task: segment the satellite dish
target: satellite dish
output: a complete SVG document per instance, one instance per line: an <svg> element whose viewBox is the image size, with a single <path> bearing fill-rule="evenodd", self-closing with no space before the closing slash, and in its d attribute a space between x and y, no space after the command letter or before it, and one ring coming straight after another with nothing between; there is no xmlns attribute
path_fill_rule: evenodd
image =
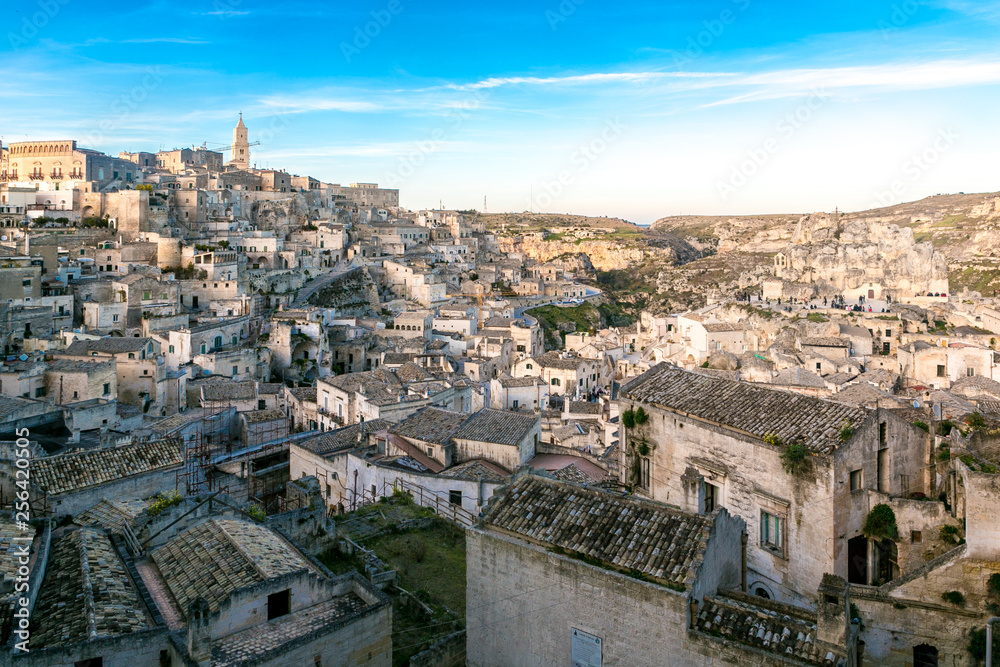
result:
<svg viewBox="0 0 1000 667"><path fill-rule="evenodd" d="M23 361L27 361L28 359L28 355L24 354L23 354L19 356L19 360Z"/></svg>
<svg viewBox="0 0 1000 667"><path fill-rule="evenodd" d="M940 414L942 413L940 403L938 403L933 405L933 412L935 419L936 419L940 420L942 415Z"/></svg>
<svg viewBox="0 0 1000 667"><path fill-rule="evenodd" d="M920 406L919 401L915 400L913 402L913 407L915 408L919 408Z"/></svg>
<svg viewBox="0 0 1000 667"><path fill-rule="evenodd" d="M1 238L0 236L0 241L7 241L8 239L9 238L5 235L4 234Z"/></svg>

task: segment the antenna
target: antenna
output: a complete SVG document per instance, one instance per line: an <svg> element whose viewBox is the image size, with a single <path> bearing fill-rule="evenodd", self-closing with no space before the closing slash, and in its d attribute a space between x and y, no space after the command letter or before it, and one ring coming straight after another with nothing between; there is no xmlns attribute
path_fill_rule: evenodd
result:
<svg viewBox="0 0 1000 667"><path fill-rule="evenodd" d="M487 198L484 194L483 212L486 213L487 213L488 209L487 208Z"/></svg>

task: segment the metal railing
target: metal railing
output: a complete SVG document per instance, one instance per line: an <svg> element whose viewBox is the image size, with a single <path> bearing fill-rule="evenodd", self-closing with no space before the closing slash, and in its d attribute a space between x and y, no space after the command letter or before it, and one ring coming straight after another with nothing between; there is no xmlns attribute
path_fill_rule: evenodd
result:
<svg viewBox="0 0 1000 667"><path fill-rule="evenodd" d="M466 527L474 525L476 521L476 516L459 505L450 502L437 493L412 482L399 478L393 481L393 490L400 490L409 494L417 505L433 509L437 515Z"/></svg>

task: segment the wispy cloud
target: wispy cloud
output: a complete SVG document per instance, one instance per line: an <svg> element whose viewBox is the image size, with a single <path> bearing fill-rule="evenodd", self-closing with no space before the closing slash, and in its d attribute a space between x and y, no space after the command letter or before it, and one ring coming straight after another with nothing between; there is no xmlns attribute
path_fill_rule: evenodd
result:
<svg viewBox="0 0 1000 667"><path fill-rule="evenodd" d="M280 95L262 98L260 102L265 108L263 113L300 113L320 111L335 111L357 113L377 111L383 108L380 104L370 101L323 96L307 97L288 95Z"/></svg>
<svg viewBox="0 0 1000 667"><path fill-rule="evenodd" d="M159 37L157 38L147 38L122 40L120 43L133 44L158 43L195 44L210 44L210 41L194 38L168 37Z"/></svg>

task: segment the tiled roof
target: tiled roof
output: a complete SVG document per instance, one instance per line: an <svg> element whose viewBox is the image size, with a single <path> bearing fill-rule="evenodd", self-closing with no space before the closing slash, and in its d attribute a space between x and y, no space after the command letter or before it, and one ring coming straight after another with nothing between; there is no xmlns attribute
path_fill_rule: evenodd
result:
<svg viewBox="0 0 1000 667"><path fill-rule="evenodd" d="M695 620L695 626L697 630L814 665L831 666L845 664L842 657L836 654L832 646L817 645L817 627L815 622L730 598L706 596Z"/></svg>
<svg viewBox="0 0 1000 667"><path fill-rule="evenodd" d="M482 460L471 460L451 467L439 473L443 477L473 481L481 479L485 482L498 483L503 483L508 480L510 473L497 464Z"/></svg>
<svg viewBox="0 0 1000 667"><path fill-rule="evenodd" d="M284 412L278 409L266 409L260 410L249 411L241 413L248 424L255 424L288 419Z"/></svg>
<svg viewBox="0 0 1000 667"><path fill-rule="evenodd" d="M971 395L988 394L994 397L1000 397L1000 382L991 379L981 375L976 375L969 377L963 377L953 383L951 387L951 391L969 396Z"/></svg>
<svg viewBox="0 0 1000 667"><path fill-rule="evenodd" d="M183 614L187 614L193 601L200 596L206 599L212 611L217 611L221 602L238 589L295 571L312 569L296 550L267 528L258 524L232 519L210 519L183 532L150 553Z"/></svg>
<svg viewBox="0 0 1000 667"><path fill-rule="evenodd" d="M138 352L145 348L150 342L152 338L120 337L106 337L94 340L76 340L65 349L65 355L80 356L95 352L113 354L128 352Z"/></svg>
<svg viewBox="0 0 1000 667"><path fill-rule="evenodd" d="M472 416L453 434L452 438L509 445L517 445L527 434L540 419L534 415L525 415L507 411L484 408Z"/></svg>
<svg viewBox="0 0 1000 667"><path fill-rule="evenodd" d="M714 322L710 323L703 323L704 330L711 332L729 332L744 331L750 329L745 325L740 323L718 322Z"/></svg>
<svg viewBox="0 0 1000 667"><path fill-rule="evenodd" d="M694 374L662 362L624 386L620 393L621 398L645 402L731 428L761 439L770 432L786 442L798 441L813 451L832 451L840 442L839 435L845 421L856 429L868 416L869 411L803 395L767 388L750 383L721 380Z"/></svg>
<svg viewBox="0 0 1000 667"><path fill-rule="evenodd" d="M392 426L390 422L383 420L372 420L327 432L319 436L302 441L298 445L315 453L323 455L357 447L359 443L359 436L386 429Z"/></svg>
<svg viewBox="0 0 1000 667"><path fill-rule="evenodd" d="M150 504L145 501L138 499L102 499L100 502L74 517L74 523L83 526L100 526L114 533L120 533L124 523L130 522Z"/></svg>
<svg viewBox="0 0 1000 667"><path fill-rule="evenodd" d="M803 346L824 347L829 347L846 348L850 347L850 341L848 340L835 337L808 337L800 339Z"/></svg>
<svg viewBox="0 0 1000 667"><path fill-rule="evenodd" d="M31 634L31 643L34 648L73 644L101 637L119 636L153 627L142 602L110 540L102 531L91 528L82 528L63 535L53 543L48 562L47 572L32 619L37 626Z"/></svg>
<svg viewBox="0 0 1000 667"><path fill-rule="evenodd" d="M397 375L399 379L405 382L415 382L424 381L429 379L433 379L433 376L421 367L411 362L409 362L402 365L397 371Z"/></svg>
<svg viewBox="0 0 1000 667"><path fill-rule="evenodd" d="M508 388L525 387L532 387L538 385L545 385L545 382L536 376L526 376L528 377L516 378L500 378L499 381L502 387Z"/></svg>
<svg viewBox="0 0 1000 667"><path fill-rule="evenodd" d="M0 395L0 418L9 416L26 408L38 406L31 401L18 398Z"/></svg>
<svg viewBox="0 0 1000 667"><path fill-rule="evenodd" d="M24 531L18 529L12 518L0 517L0 578L5 581L13 582L19 566L18 559L12 551L16 549L19 553L21 545L14 542L14 538L24 536Z"/></svg>
<svg viewBox="0 0 1000 667"><path fill-rule="evenodd" d="M602 404L598 403L582 401L569 401L568 412L575 414L600 414L603 412L603 408Z"/></svg>
<svg viewBox="0 0 1000 667"><path fill-rule="evenodd" d="M300 402L311 402L315 403L317 400L317 387L302 387L298 388L294 388L286 390Z"/></svg>
<svg viewBox="0 0 1000 667"><path fill-rule="evenodd" d="M809 387L821 389L826 389L826 383L822 377L806 369L797 367L785 369L779 372L771 379L772 384L800 387Z"/></svg>
<svg viewBox="0 0 1000 667"><path fill-rule="evenodd" d="M390 432L400 436L436 444L447 444L469 417L468 413L455 412L431 407L427 407L412 415L403 421L391 427Z"/></svg>
<svg viewBox="0 0 1000 667"><path fill-rule="evenodd" d="M56 359L48 363L48 370L53 372L68 373L91 373L114 369L115 365L113 360L96 362L70 359Z"/></svg>
<svg viewBox="0 0 1000 667"><path fill-rule="evenodd" d="M202 400L209 401L239 400L254 399L257 395L257 387L255 381L232 382L233 381L215 381L202 384Z"/></svg>
<svg viewBox="0 0 1000 667"><path fill-rule="evenodd" d="M541 543L580 553L625 570L636 570L645 575L679 585L684 584L690 570L700 563L713 521L713 516L682 512L654 502L546 479L533 475L524 475L494 497L484 519L487 524Z"/></svg>
<svg viewBox="0 0 1000 667"><path fill-rule="evenodd" d="M174 440L155 440L146 443L132 444L114 448L92 450L43 458L33 461L32 478L37 485L52 495L65 493L131 476L180 465L183 461L181 442Z"/></svg>
<svg viewBox="0 0 1000 667"><path fill-rule="evenodd" d="M324 628L360 612L369 606L363 599L352 592L347 594L266 623L261 623L240 632L234 633L213 642L211 658L212 667L247 667L264 663L276 664L288 658L282 648L305 637L314 636Z"/></svg>
<svg viewBox="0 0 1000 667"><path fill-rule="evenodd" d="M580 367L583 363L593 361L588 359L577 357L573 357L563 358L561 353L557 351L551 351L534 358L539 365L546 368L553 368L567 370L574 370Z"/></svg>

